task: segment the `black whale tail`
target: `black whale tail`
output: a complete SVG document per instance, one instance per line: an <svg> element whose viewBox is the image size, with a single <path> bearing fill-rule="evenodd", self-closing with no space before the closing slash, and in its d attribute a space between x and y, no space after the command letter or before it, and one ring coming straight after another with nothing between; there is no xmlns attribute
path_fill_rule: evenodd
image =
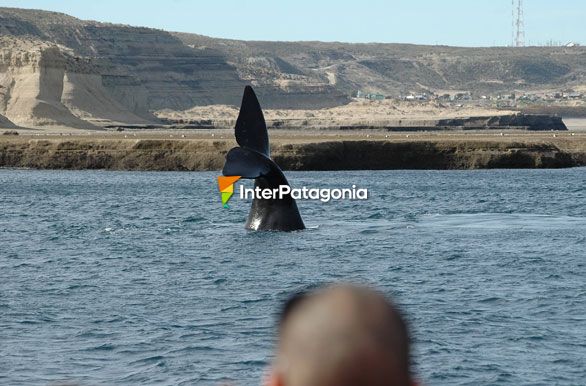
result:
<svg viewBox="0 0 586 386"><path fill-rule="evenodd" d="M263 113L257 98L251 86L246 86L244 92L239 115L236 122L235 133L236 140L239 146L230 150L226 158L226 162L223 169L223 174L227 176L239 176L250 179L255 179L266 175L275 169L280 170L276 164L270 158L270 151L268 133Z"/></svg>
<svg viewBox="0 0 586 386"><path fill-rule="evenodd" d="M246 179L256 179L268 175L273 170L278 167L271 159L253 150L239 147L235 147L228 152L222 172L224 176L239 176Z"/></svg>
<svg viewBox="0 0 586 386"><path fill-rule="evenodd" d="M261 107L253 90L250 86L246 86L239 115L236 122L235 133L236 140L239 146L228 151L222 173L226 176L239 176L243 178L255 180L255 186L264 189L275 189L282 185L290 185L279 167L270 157L268 133ZM253 230L265 230L290 231L304 229L305 227L300 215L295 201L289 193L281 198L264 199L260 198L255 198L245 227Z"/></svg>
<svg viewBox="0 0 586 386"><path fill-rule="evenodd" d="M263 113L257 98L251 86L246 86L244 92L239 115L236 122L235 135L237 143L242 147L256 151L270 158L270 151L268 133Z"/></svg>

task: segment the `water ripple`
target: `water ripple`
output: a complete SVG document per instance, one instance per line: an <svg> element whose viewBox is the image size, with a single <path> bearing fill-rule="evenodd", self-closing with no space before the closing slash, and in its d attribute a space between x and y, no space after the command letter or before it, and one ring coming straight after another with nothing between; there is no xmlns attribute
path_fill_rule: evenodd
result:
<svg viewBox="0 0 586 386"><path fill-rule="evenodd" d="M272 353L277 313L284 299L301 288L336 279L374 284L395 297L405 310L413 331L415 372L425 385L494 385L581 384L584 380L586 268L586 209L584 192L585 168L564 170L426 171L287 173L292 185L334 186L354 181L371 189L368 202L344 201L327 204L303 201L298 204L309 229L291 234L246 232L243 228L249 205L235 200L228 211L219 206L214 173L145 173L131 172L0 170L0 330L1 384L47 384L69 380L83 384L169 384L178 385L259 384Z"/></svg>

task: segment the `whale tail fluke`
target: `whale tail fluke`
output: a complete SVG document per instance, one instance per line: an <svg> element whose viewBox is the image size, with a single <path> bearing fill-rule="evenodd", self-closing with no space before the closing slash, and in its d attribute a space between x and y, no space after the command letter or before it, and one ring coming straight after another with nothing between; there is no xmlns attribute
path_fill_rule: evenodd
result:
<svg viewBox="0 0 586 386"><path fill-rule="evenodd" d="M256 151L247 149L245 148L237 147L230 150L226 156L226 161L222 170L222 174L226 176L240 176L246 179L255 179L267 175L276 166L272 160Z"/></svg>
<svg viewBox="0 0 586 386"><path fill-rule="evenodd" d="M255 93L251 86L246 86L244 92L239 115L236 122L235 133L236 141L241 147L250 149L258 152L270 158L270 152L268 134L266 124L263 113Z"/></svg>
<svg viewBox="0 0 586 386"><path fill-rule="evenodd" d="M268 133L262 110L253 89L248 85L244 91L240 112L236 123L235 132L236 140L239 146L230 150L226 156L226 160L222 172L224 176L230 176L248 179L254 179L255 188L275 190L284 185L290 185L279 167L270 157ZM286 194L281 197L276 198L254 197L245 228L255 230L290 231L304 229L305 227L298 210L296 203L291 194Z"/></svg>
<svg viewBox="0 0 586 386"><path fill-rule="evenodd" d="M239 115L236 122L235 131L236 140L240 147L233 148L228 152L223 170L223 174L227 176L236 175L249 179L255 179L267 175L272 169L279 168L270 158L270 154L268 133L263 113L256 95L251 86L246 86L244 92Z"/></svg>

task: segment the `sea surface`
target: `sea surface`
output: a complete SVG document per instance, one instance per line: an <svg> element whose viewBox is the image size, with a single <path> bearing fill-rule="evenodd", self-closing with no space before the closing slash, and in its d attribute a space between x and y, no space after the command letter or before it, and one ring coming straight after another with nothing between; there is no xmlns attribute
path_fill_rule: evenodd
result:
<svg viewBox="0 0 586 386"><path fill-rule="evenodd" d="M374 285L396 299L406 313L412 329L414 371L424 385L586 385L586 168L558 170L292 172L287 174L294 187L368 187L370 197L367 201L297 202L308 229L294 233L246 232L243 227L250 203L233 197L230 209L221 208L215 173L0 170L0 385L44 385L67 381L85 385L259 385L271 359L275 336L275 320L282 302L293 292L318 283L349 281Z"/></svg>

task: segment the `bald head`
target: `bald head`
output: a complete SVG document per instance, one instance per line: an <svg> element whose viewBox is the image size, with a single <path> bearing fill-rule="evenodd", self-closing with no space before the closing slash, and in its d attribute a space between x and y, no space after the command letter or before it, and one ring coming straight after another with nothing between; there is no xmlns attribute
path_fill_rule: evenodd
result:
<svg viewBox="0 0 586 386"><path fill-rule="evenodd" d="M371 385L376 386L411 385L409 370L409 340L406 326L398 310L382 294L364 287L348 285L335 285L294 298L286 307L283 313L279 330L279 340L272 378L273 384L283 386L320 386Z"/></svg>

